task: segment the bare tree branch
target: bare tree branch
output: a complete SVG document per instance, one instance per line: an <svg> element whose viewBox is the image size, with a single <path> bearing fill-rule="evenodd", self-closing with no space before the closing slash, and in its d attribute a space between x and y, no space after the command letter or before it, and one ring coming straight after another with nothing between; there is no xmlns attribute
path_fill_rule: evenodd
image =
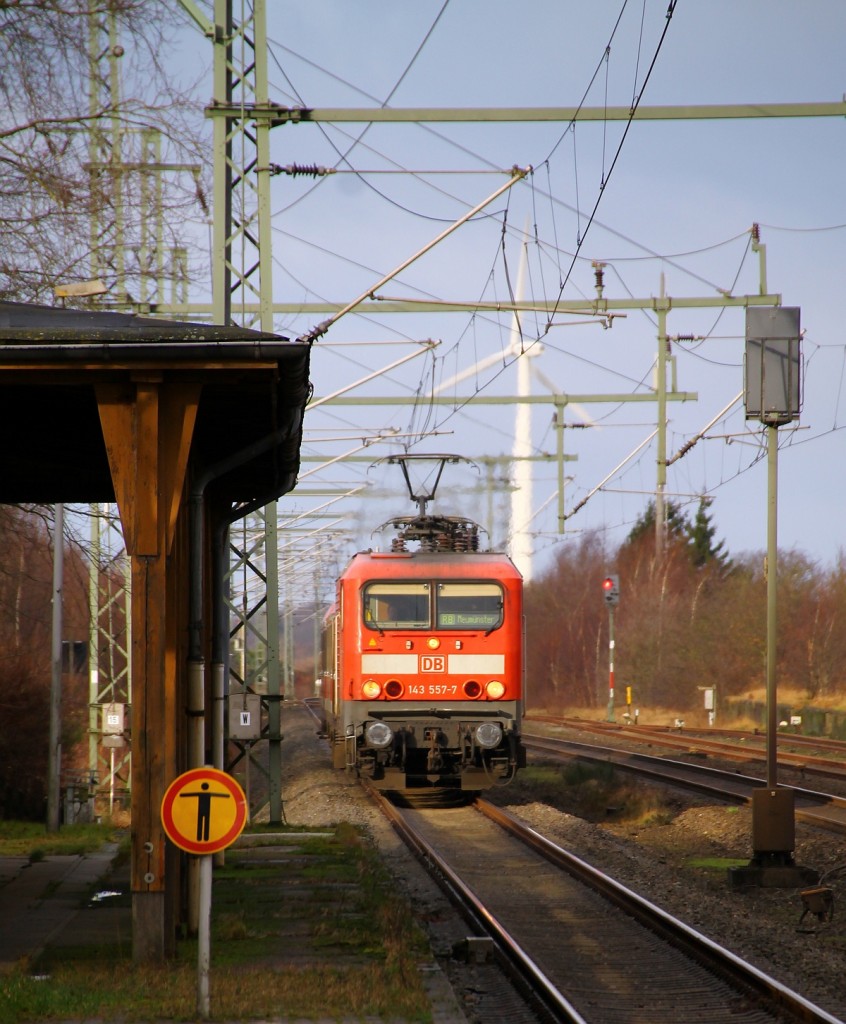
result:
<svg viewBox="0 0 846 1024"><path fill-rule="evenodd" d="M0 0L0 41L4 54L0 83L0 298L28 301L49 301L56 284L102 276L111 302L144 301L156 270L169 262L166 251L187 248L184 235L205 218L202 177L205 125L195 102L175 89L163 65L172 32L181 22L178 7L163 0Z"/></svg>

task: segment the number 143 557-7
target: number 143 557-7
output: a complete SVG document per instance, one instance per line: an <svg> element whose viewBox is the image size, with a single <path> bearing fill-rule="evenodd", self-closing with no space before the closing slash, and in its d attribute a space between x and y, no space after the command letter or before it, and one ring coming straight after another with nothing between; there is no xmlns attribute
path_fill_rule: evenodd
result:
<svg viewBox="0 0 846 1024"><path fill-rule="evenodd" d="M455 696L458 692L458 688L456 684L417 683L419 684L409 684L408 691L409 695L416 696Z"/></svg>

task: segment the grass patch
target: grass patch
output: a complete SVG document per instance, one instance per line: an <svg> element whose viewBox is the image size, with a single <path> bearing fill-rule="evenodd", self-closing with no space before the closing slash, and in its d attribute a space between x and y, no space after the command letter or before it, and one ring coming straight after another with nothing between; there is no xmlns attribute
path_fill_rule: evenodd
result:
<svg viewBox="0 0 846 1024"><path fill-rule="evenodd" d="M227 851L225 867L215 869L213 879L210 987L212 1020L347 1017L401 1018L424 1024L432 1019L418 964L432 962L429 944L372 845L355 827L344 824L329 835L295 836L269 851L232 848ZM136 1021L196 1019L197 947L195 939L179 939L176 960L157 967L133 964L129 935L124 944L107 947L49 948L37 964L20 967L0 984L0 1024L77 1019Z"/></svg>
<svg viewBox="0 0 846 1024"><path fill-rule="evenodd" d="M213 968L210 977L210 1004L212 1020L278 1019L279 1015L308 1019L324 1016L340 1018L400 1017L423 1024L432 1017L421 1009L429 1000L406 988L401 974L386 982L385 973L370 965L353 969L312 968L272 971L253 969L235 973ZM157 968L142 968L128 964L118 970L102 965L81 971L77 968L62 967L43 981L20 975L4 979L4 990L0 1000L0 1020L5 1024L27 1021L67 1020L68 1011L77 1019L118 1020L125 1022L159 1020L196 1021L196 969L187 965ZM10 1013L4 1012L11 1004L15 1007Z"/></svg>
<svg viewBox="0 0 846 1024"><path fill-rule="evenodd" d="M27 857L34 863L52 855L84 855L99 849L104 843L116 840L120 835L119 831L103 824L76 824L62 826L57 833L48 833L43 824L34 822L0 821L0 855Z"/></svg>
<svg viewBox="0 0 846 1024"><path fill-rule="evenodd" d="M575 759L564 765L532 765L521 771L513 783L506 787L489 791L486 795L492 802L502 805L517 805L535 802L546 803L561 811L595 823L612 821L644 827L648 825L670 823L679 809L667 795L643 783L634 784L619 773L609 763L594 763Z"/></svg>
<svg viewBox="0 0 846 1024"><path fill-rule="evenodd" d="M749 858L711 857L693 857L685 860L685 867L699 870L707 872L724 872L729 869L749 865Z"/></svg>

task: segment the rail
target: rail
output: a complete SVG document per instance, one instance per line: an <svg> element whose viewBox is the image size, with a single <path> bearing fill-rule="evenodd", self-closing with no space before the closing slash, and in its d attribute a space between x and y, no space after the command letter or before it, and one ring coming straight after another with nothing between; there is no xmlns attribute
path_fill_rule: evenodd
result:
<svg viewBox="0 0 846 1024"><path fill-rule="evenodd" d="M561 759L576 759L614 765L618 769L660 782L703 793L728 802L747 803L752 800L752 790L765 784L762 779L702 765L610 747L557 738L528 734L523 732L523 741L528 752ZM832 794L791 785L796 801L795 818L838 833L846 833L846 799Z"/></svg>
<svg viewBox="0 0 846 1024"><path fill-rule="evenodd" d="M678 971L678 954L669 950L681 950L692 971L704 972L704 977L718 979L704 984L721 985L738 995L741 1004L756 1007L754 1014L734 1016L737 1011L724 996L713 995L714 1002L724 1008L713 1019L790 1021L805 1024L839 1024L833 1016L643 898L556 845L503 810L479 799L474 808L530 849L562 872L560 876L599 895L626 913L599 914L598 928L586 948L594 958L593 984L611 986L601 993L594 988L587 1003L583 1003L584 985L577 968L570 966L570 977L558 978L556 967L561 953L526 945L519 918L516 930L503 923L501 913L510 911L496 901L503 892L503 876L480 864L483 854L490 853L492 862L501 864L507 856L510 870L534 877L540 869L523 860L515 868L515 853L488 848L497 845L494 838L467 840L474 827L466 818L439 821L440 811L411 812L394 807L382 795L369 790L388 819L478 934L489 934L506 969L525 993L542 1007L544 1013L555 1021L597 1021L605 1011L593 997L600 996L607 1002L620 999L619 985L602 973L607 965L596 964L597 934L605 938L615 929L647 928L667 950L668 971ZM522 907L528 921L541 928L543 946L555 939L575 957L575 934L554 935L560 930L548 916L549 907ZM456 851L470 846L469 869L478 886L486 876L494 899L471 887L464 877L469 862L457 867ZM642 1020L630 1005L627 1016L618 1002L619 1020ZM640 948L644 942L625 933L624 948ZM620 936L615 932L609 948L620 948ZM647 973L645 985L658 985L660 980ZM701 972L697 981L686 984L693 991L703 981ZM445 857L441 851L441 842L454 847ZM588 925L586 917L579 916L582 931ZM433 831L435 839L426 839L424 831ZM549 895L551 904L562 897ZM669 1013L680 1012L674 1004ZM682 981L677 991L686 990ZM536 932L530 943L538 942Z"/></svg>

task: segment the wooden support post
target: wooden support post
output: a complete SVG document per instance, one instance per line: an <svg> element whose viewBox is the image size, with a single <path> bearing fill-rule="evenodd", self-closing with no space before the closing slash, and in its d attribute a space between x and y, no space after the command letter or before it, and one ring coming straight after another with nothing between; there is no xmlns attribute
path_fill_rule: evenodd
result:
<svg viewBox="0 0 846 1024"><path fill-rule="evenodd" d="M133 957L137 963L163 959L175 951L175 931L170 911L176 900L166 898L180 882L171 866L179 862L166 856L166 839L160 817L160 804L167 787L177 774L176 736L181 667L176 658L178 640L174 623L178 620L178 600L170 557L199 399L200 385L168 382L163 373L135 374L127 385L102 385L97 388L98 407L127 548L132 563L132 757L133 761L132 824Z"/></svg>

